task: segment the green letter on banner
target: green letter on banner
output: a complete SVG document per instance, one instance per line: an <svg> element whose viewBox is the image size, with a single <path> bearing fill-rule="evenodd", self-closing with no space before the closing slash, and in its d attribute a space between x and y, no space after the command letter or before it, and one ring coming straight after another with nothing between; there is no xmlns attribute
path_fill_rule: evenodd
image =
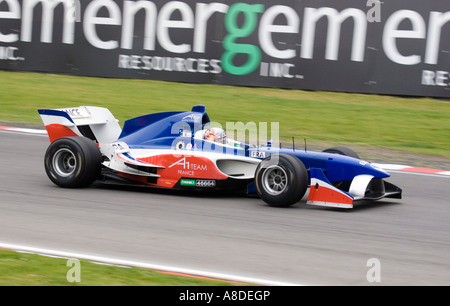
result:
<svg viewBox="0 0 450 306"><path fill-rule="evenodd" d="M265 5L259 4L250 5L245 3L236 3L230 7L225 17L225 26L229 34L224 38L224 47L225 51L221 58L223 69L228 73L236 75L244 75L253 72L259 65L261 58L261 52L258 47L250 44L239 44L235 43L235 39L249 36L254 30L257 24L257 13L262 13ZM248 54L248 59L246 63L239 67L234 65L233 60L236 54ZM237 24L237 18L240 13L244 13L244 23L240 28Z"/></svg>

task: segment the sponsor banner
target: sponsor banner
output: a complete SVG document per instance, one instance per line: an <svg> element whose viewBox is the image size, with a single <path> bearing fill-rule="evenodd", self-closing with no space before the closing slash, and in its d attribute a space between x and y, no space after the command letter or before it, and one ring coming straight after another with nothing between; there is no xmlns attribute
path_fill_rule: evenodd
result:
<svg viewBox="0 0 450 306"><path fill-rule="evenodd" d="M186 82L352 92L439 97L450 98L450 8L447 0L392 0L383 2L376 0L290 0L193 1L129 0L0 0L0 70L36 71L90 76L149 79Z"/></svg>

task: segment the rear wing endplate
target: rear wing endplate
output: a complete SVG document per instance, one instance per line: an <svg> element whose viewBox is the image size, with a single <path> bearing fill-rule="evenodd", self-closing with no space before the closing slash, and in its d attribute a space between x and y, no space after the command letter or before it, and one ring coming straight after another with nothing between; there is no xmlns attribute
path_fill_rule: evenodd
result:
<svg viewBox="0 0 450 306"><path fill-rule="evenodd" d="M116 141L119 137L122 130L119 125L117 120L107 108L88 106L80 106L80 107L53 109L39 109L38 111L47 131L51 142L52 142L61 137L74 136L82 136L90 138L100 143L108 143Z"/></svg>

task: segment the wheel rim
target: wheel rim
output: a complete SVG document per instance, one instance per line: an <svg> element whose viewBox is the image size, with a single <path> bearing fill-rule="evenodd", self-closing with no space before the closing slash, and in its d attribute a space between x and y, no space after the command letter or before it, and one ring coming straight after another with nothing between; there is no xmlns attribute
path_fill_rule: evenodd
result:
<svg viewBox="0 0 450 306"><path fill-rule="evenodd" d="M53 164L53 168L58 175L63 177L67 177L73 174L74 173L77 166L77 162L74 153L68 149L64 148L59 150L55 153L52 163Z"/></svg>
<svg viewBox="0 0 450 306"><path fill-rule="evenodd" d="M270 194L274 195L278 195L282 193L286 189L288 181L286 173L284 169L276 165L277 166L272 166L267 168L264 172L262 178L263 185L265 190Z"/></svg>

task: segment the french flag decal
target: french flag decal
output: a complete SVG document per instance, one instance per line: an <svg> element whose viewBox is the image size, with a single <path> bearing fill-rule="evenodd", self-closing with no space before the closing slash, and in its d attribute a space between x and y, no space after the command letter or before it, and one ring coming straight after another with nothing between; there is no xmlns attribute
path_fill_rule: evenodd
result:
<svg viewBox="0 0 450 306"><path fill-rule="evenodd" d="M323 173L321 169L310 168L310 172L311 178L309 194L307 201L307 204L312 205L332 207L345 208L353 208L353 197L347 193L333 186L327 179Z"/></svg>

